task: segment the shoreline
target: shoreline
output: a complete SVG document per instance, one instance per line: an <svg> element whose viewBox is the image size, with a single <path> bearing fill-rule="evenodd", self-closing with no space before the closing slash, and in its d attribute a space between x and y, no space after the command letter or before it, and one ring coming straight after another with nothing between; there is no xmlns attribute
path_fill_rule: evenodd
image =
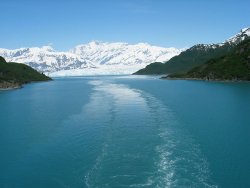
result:
<svg viewBox="0 0 250 188"><path fill-rule="evenodd" d="M0 90L8 90L17 89L22 87L22 84L17 83L15 82L1 81L0 84Z"/></svg>
<svg viewBox="0 0 250 188"><path fill-rule="evenodd" d="M23 88L23 85L29 84L42 82L46 82L53 81L53 79L49 80L39 81L33 81L26 83L18 85L11 87L13 86L7 87L1 87L0 85L0 91L5 91L19 89Z"/></svg>
<svg viewBox="0 0 250 188"><path fill-rule="evenodd" d="M236 83L241 83L243 82L250 83L250 81L248 80L229 80L215 79L211 79L207 80L209 79L195 78L182 78L172 77L174 78L168 77L162 77L159 79L168 80L187 80L196 81L200 81L215 82L225 82L229 83L227 82Z"/></svg>
<svg viewBox="0 0 250 188"><path fill-rule="evenodd" d="M23 87L21 86L17 86L19 87L15 87L1 88L0 86L0 91L5 91L17 89L21 89Z"/></svg>

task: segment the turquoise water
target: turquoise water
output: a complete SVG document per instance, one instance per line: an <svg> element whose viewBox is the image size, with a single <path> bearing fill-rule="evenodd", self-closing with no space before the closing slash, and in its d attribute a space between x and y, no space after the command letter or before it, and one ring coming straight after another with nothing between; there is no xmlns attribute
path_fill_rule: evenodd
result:
<svg viewBox="0 0 250 188"><path fill-rule="evenodd" d="M224 83L193 81L172 81L162 80L152 77L119 76L121 77L94 77L55 79L51 82L28 84L24 88L10 91L0 91L0 188L7 188L85 188L151 187L221 187L230 188L250 187L250 83Z"/></svg>

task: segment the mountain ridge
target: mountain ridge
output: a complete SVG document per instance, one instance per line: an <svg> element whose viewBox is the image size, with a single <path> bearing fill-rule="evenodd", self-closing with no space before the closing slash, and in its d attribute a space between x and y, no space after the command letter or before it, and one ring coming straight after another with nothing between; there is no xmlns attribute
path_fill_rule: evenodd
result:
<svg viewBox="0 0 250 188"><path fill-rule="evenodd" d="M178 56L175 56L168 61L164 63L158 64L160 63L153 63L148 65L144 68L134 73L135 74L143 75L146 74L170 74L180 72L185 72L197 66L201 65L205 63L210 59L212 58L216 58L224 55L231 51L236 45L250 36L250 28L245 28L240 31L240 32L221 43L213 44L198 44L193 46L185 51L181 52Z"/></svg>
<svg viewBox="0 0 250 188"><path fill-rule="evenodd" d="M11 50L0 48L0 55L6 58L7 61L12 61L26 64L41 72L54 76L75 75L98 74L123 74L121 73L130 74L150 63L158 60L162 61L167 60L174 56L179 54L183 49L156 47L158 46L152 46L146 43L131 44L125 43L108 43L93 41L90 43L79 45L65 52L60 52L55 50L50 46L23 48Z"/></svg>
<svg viewBox="0 0 250 188"><path fill-rule="evenodd" d="M195 79L204 80L227 81L250 81L250 39L245 39L236 46L232 51L232 52L226 54L226 55L216 58L211 59L206 63L200 66L198 66L192 69L186 73L181 74L175 73L177 74L171 74L164 78L175 79Z"/></svg>

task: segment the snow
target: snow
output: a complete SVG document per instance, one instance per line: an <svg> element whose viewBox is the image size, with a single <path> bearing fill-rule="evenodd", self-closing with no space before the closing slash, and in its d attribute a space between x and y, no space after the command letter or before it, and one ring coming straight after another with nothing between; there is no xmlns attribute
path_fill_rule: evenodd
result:
<svg viewBox="0 0 250 188"><path fill-rule="evenodd" d="M55 50L50 46L14 49L15 50L4 49L0 48L0 56L2 56L9 62L17 62L29 65L41 72L43 72L51 76L72 76L95 75L106 75L129 74L135 72L153 62L165 62L177 55L186 50L187 49L165 48L151 45L147 43L129 44L128 43L116 42L111 43L98 41L91 41L90 43L78 45L74 48L65 52L60 52ZM250 36L250 28L244 28L240 32L224 42L218 44L196 45L196 47L203 49L217 48L218 46L222 46L226 43L234 43L236 44Z"/></svg>
<svg viewBox="0 0 250 188"><path fill-rule="evenodd" d="M108 65L105 65L95 68L75 69L71 70L63 70L55 72L49 73L45 73L49 76L54 77L74 76L84 76L101 75L126 75L131 74L135 72L140 69L144 68L144 65L135 65L131 66L127 65L114 65L112 66Z"/></svg>
<svg viewBox="0 0 250 188"><path fill-rule="evenodd" d="M170 48L164 48L150 45L146 43L140 43L132 45L131 44L118 42L114 43L108 43L97 41L93 41L87 44L79 45L67 52L60 52L56 51L50 46L23 48L12 50L4 49L0 49L0 55L4 57L8 61L10 61L28 64L39 71L51 75L73 76L78 75L87 75L126 74L131 74L151 63L157 61L166 61L182 52L182 49Z"/></svg>
<svg viewBox="0 0 250 188"><path fill-rule="evenodd" d="M173 48L164 48L153 46L148 45L150 44L143 43L139 43L134 45L130 45L126 43L98 43L98 45L94 42L89 43L89 44L77 46L73 49L69 51L80 56L85 59L89 59L97 66L101 64L107 64L111 65L120 64L127 64L125 65L134 64L142 64L140 63L147 64L155 61L158 59L165 61L180 53L180 50Z"/></svg>
<svg viewBox="0 0 250 188"><path fill-rule="evenodd" d="M248 28L248 29L243 32L248 36L250 36L250 28Z"/></svg>
<svg viewBox="0 0 250 188"><path fill-rule="evenodd" d="M250 29L248 28L244 28L240 31L243 32L244 32Z"/></svg>
<svg viewBox="0 0 250 188"><path fill-rule="evenodd" d="M223 43L238 43L244 40L248 37L250 36L250 28L245 28L243 29L238 33L235 35L231 37L227 40Z"/></svg>

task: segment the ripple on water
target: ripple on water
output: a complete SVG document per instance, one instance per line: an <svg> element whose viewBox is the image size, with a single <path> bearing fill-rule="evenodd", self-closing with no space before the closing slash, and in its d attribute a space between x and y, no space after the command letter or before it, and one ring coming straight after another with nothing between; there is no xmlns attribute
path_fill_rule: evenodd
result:
<svg viewBox="0 0 250 188"><path fill-rule="evenodd" d="M89 187L164 187L215 187L210 179L209 168L208 164L197 145L188 132L184 129L179 127L178 121L175 120L174 115L169 109L158 100L144 92L132 89L125 85L102 81L97 80L88 82L94 87L90 103L85 106L85 113L91 114L95 111L95 121L99 121L102 116L104 108L107 111L103 114L109 114L108 120L105 116L105 136L103 142L102 148L94 163L85 176L85 184Z"/></svg>

